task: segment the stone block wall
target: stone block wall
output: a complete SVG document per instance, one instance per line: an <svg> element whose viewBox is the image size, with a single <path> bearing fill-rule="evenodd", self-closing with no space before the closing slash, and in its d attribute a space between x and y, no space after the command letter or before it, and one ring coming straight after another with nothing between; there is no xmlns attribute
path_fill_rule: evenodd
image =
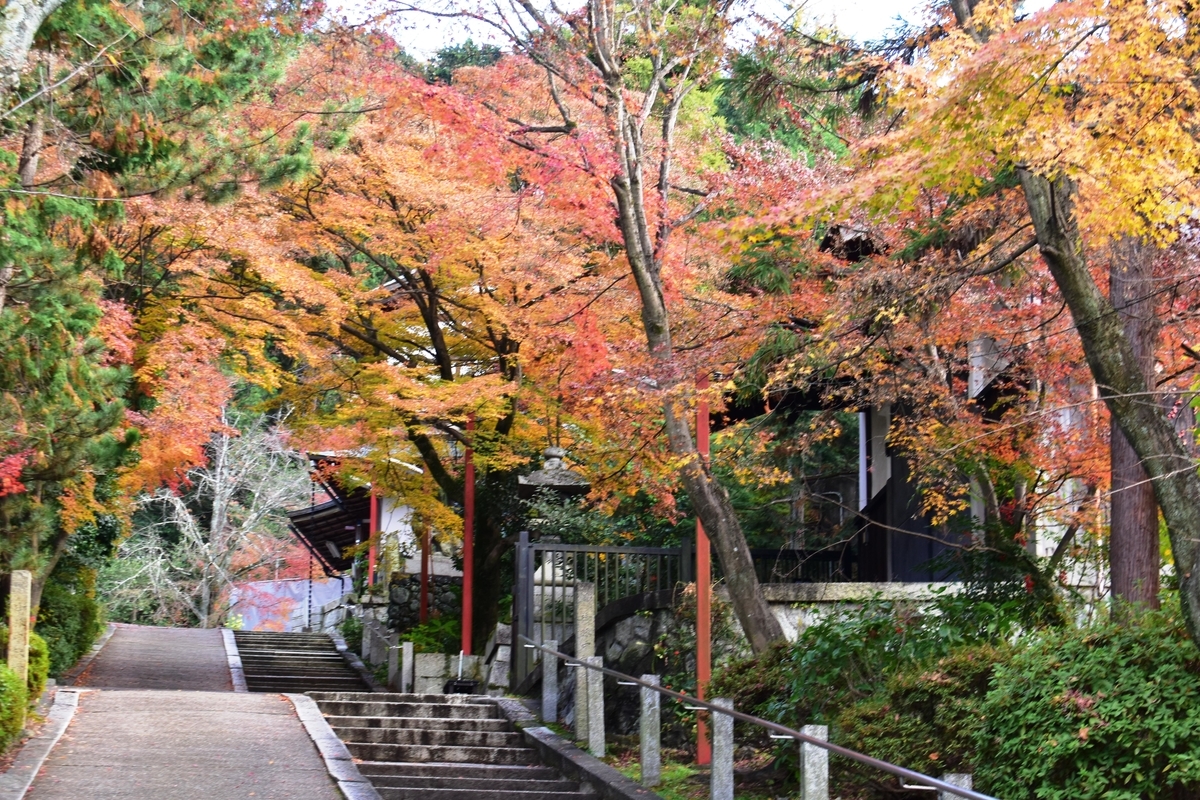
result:
<svg viewBox="0 0 1200 800"><path fill-rule="evenodd" d="M420 575L407 575L395 577L389 583L387 610L387 624L390 629L401 633L419 625L420 593ZM430 577L430 614L444 616L461 616L461 604L462 577L434 575Z"/></svg>

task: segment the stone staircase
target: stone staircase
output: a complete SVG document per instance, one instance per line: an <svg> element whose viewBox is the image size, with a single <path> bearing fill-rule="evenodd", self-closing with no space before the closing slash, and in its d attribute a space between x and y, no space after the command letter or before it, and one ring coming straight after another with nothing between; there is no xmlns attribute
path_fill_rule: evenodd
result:
<svg viewBox="0 0 1200 800"><path fill-rule="evenodd" d="M440 695L310 692L335 733L346 744L362 775L372 783L384 800L478 800L482 798L521 800L586 800L597 797L588 786L564 779L557 771L539 764L536 751L524 745L522 736L500 713L495 701L476 695Z"/></svg>
<svg viewBox="0 0 1200 800"><path fill-rule="evenodd" d="M360 692L368 689L357 671L353 669L327 634L254 631L236 631L234 635L249 692L282 692L302 693L310 691L339 691Z"/></svg>

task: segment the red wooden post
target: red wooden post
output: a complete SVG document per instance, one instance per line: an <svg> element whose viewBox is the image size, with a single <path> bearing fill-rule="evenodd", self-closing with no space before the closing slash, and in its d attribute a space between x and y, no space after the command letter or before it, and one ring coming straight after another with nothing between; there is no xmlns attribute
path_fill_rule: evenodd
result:
<svg viewBox="0 0 1200 800"><path fill-rule="evenodd" d="M372 491L369 506L370 510L369 531L368 565L367 585L371 587L374 583L377 561L377 547L380 518L379 509L380 498Z"/></svg>
<svg viewBox="0 0 1200 800"><path fill-rule="evenodd" d="M467 422L467 446L465 451L464 474L463 560L462 633L462 651L468 654L472 654L474 556L475 473L471 440L475 428L474 416L469 416Z"/></svg>
<svg viewBox="0 0 1200 800"><path fill-rule="evenodd" d="M428 621L429 611L429 593L431 558L431 529L427 524L424 528L421 555L421 571L419 617L419 622L423 624Z"/></svg>
<svg viewBox="0 0 1200 800"><path fill-rule="evenodd" d="M696 526L697 648L696 656L697 678L697 697L703 700L711 677L711 558L710 542L698 516ZM707 401L701 399L697 405L697 449L699 456L707 462L710 448L709 431L709 409ZM697 765L711 764L711 749L704 712L698 712ZM708 375L702 375L697 381L697 388L702 391L709 387Z"/></svg>

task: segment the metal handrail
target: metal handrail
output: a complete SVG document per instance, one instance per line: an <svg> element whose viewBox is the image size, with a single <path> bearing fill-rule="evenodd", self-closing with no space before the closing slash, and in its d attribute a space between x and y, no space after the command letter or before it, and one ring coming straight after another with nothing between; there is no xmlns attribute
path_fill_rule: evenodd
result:
<svg viewBox="0 0 1200 800"><path fill-rule="evenodd" d="M970 800L998 800L992 796L954 785L947 782L858 752L799 732L782 725L731 709L718 707L706 701L655 685L605 667L589 664L576 658L543 646L523 635L518 635L518 640L524 640L524 646L534 648L570 664L596 671L659 693L688 704L698 706L712 712L728 715L737 720L759 725L769 730L824 749L832 753L897 776L903 779L920 783L932 788Z"/></svg>

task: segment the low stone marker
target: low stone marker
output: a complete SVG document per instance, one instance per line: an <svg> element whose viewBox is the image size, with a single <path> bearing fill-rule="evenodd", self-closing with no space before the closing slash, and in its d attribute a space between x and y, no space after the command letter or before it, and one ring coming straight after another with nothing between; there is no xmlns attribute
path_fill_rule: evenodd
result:
<svg viewBox="0 0 1200 800"><path fill-rule="evenodd" d="M398 684L400 677L399 660L400 646L395 642L396 635L389 636L387 655L387 687L393 691L403 691L398 688Z"/></svg>
<svg viewBox="0 0 1200 800"><path fill-rule="evenodd" d="M816 745L801 741L800 748L801 796L802 800L829 800L829 755L827 750ZM824 725L804 725L800 732L805 735L828 742L828 727Z"/></svg>
<svg viewBox="0 0 1200 800"><path fill-rule="evenodd" d="M591 583L578 583L575 588L575 657L581 660L595 655L595 626L596 598L595 585ZM586 675L578 673L585 672L581 667L575 677L575 736L577 741L586 742L590 733L588 689L589 682Z"/></svg>
<svg viewBox="0 0 1200 800"><path fill-rule="evenodd" d="M973 789L973 777L969 774L957 774L953 773L942 776L942 780L954 786L965 789ZM938 800L961 800L959 796L946 791L939 791L938 796Z"/></svg>
<svg viewBox="0 0 1200 800"><path fill-rule="evenodd" d="M714 711L711 715L712 747L710 792L712 800L734 800L734 720L732 716ZM710 700L712 705L733 711L734 705L732 700L721 698Z"/></svg>
<svg viewBox="0 0 1200 800"><path fill-rule="evenodd" d="M401 644L401 651L402 655L401 662L400 684L399 691L403 693L409 693L414 691L414 644L410 641L406 641Z"/></svg>
<svg viewBox="0 0 1200 800"><path fill-rule="evenodd" d="M542 690L541 715L544 722L550 723L557 722L558 692L558 658L542 651ZM558 642L552 639L544 642L544 646L550 650L557 650Z"/></svg>
<svg viewBox="0 0 1200 800"><path fill-rule="evenodd" d="M587 674L582 677L587 686L587 723L587 740L589 753L597 758L602 758L605 753L604 698L603 683L604 675L599 670L579 668ZM592 656L581 660L587 664L598 667L603 667L603 658L599 656Z"/></svg>
<svg viewBox="0 0 1200 800"><path fill-rule="evenodd" d="M7 658L7 664L24 683L28 678L32 575L28 570L16 570L11 573L11 584L9 604L9 634Z"/></svg>
<svg viewBox="0 0 1200 800"><path fill-rule="evenodd" d="M656 786L661 782L661 720L660 709L661 697L659 693L646 687L641 687L640 746L641 784L648 788ZM656 686L660 685L659 675L643 674L640 679L644 682Z"/></svg>

